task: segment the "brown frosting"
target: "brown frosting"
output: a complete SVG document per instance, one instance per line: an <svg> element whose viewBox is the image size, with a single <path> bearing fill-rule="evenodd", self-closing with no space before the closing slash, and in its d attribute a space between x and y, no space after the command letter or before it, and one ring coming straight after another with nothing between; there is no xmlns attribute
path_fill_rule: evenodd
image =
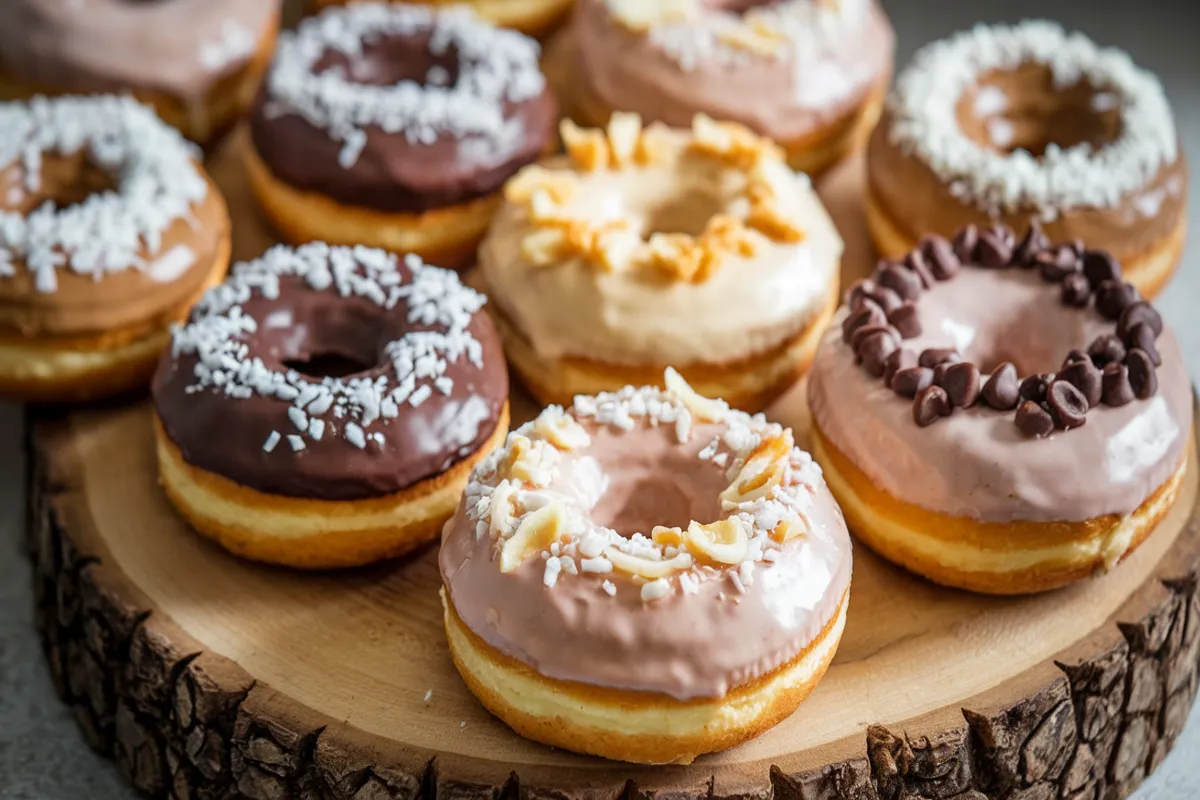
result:
<svg viewBox="0 0 1200 800"><path fill-rule="evenodd" d="M476 356L446 357L440 377L451 381L449 390L429 387L422 402L397 401L392 418L387 411L369 423L355 403L336 402L321 414L310 401L299 416L308 424L320 418L322 431L316 438L295 424L305 385L321 384L321 379L292 373L291 385L301 387L301 400L253 391L230 394L227 381L197 389L197 364L205 360L203 352L188 352L180 344L193 334L193 325L176 332L172 350L164 355L153 383L154 404L166 433L188 463L264 493L327 500L354 500L389 495L438 474L476 450L493 432L508 395L507 374L497 336L487 315L476 310L460 331L479 344ZM260 359L263 368L284 373L294 366L329 375L344 375L344 382L366 380L387 390L403 383L387 344L415 331L446 331L446 325L411 319L415 305L406 298L390 309L366 295L345 295L315 289L307 276L284 273L278 279L278 296L272 298L253 290L238 306L243 314L257 321L256 329L235 338L244 347L243 360ZM239 264L229 283L210 292L205 300L211 304L261 263ZM318 259L322 252L350 252L314 244L296 251L301 258ZM413 270L396 264L400 287L413 282ZM366 437L365 447L358 447L349 431L352 421ZM447 292L467 291L454 280L446 279ZM209 315L203 303L193 315L193 324ZM301 449L294 449L289 436L302 437Z"/></svg>
<svg viewBox="0 0 1200 800"><path fill-rule="evenodd" d="M355 160L349 165L339 158L345 145L324 128L281 104L269 75L252 110L251 133L257 152L278 178L297 188L317 192L344 203L386 211L421 212L466 202L494 193L520 168L536 160L549 147L557 119L556 104L547 90L519 102L503 102L503 128L495 134L438 132L432 141L400 131L388 131L373 123L360 127L365 138ZM313 74L336 71L352 83L383 87L409 80L424 85L431 69L445 70L447 86L459 80L457 51L452 47L436 55L430 50L431 30L419 30L409 34L380 36L364 42L360 53L352 56L330 48L316 63Z"/></svg>

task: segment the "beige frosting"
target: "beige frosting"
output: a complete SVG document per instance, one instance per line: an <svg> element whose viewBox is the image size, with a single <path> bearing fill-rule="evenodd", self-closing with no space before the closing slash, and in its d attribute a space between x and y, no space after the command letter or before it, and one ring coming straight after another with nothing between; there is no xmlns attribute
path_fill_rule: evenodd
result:
<svg viewBox="0 0 1200 800"><path fill-rule="evenodd" d="M685 126L696 112L742 123L763 134L784 143L799 139L847 115L891 69L895 35L883 11L871 0L846 0L839 4L814 3L810 0L792 0L753 11L783 33L779 51L771 56L729 46L720 39L721 31L738 24L734 13L723 11L704 11L679 22L660 23L645 32L633 31L614 19L607 0L579 0L571 28L580 79L587 81L592 92L610 108L637 112L647 119Z"/></svg>
<svg viewBox="0 0 1200 800"><path fill-rule="evenodd" d="M1192 426L1192 401L1186 369L1174 334L1165 329L1156 344L1164 361L1157 371L1159 389L1156 396L1115 408L1101 405L1089 410L1085 426L1041 439L1029 439L1015 427L1013 412L1000 412L977 405L921 429L912 419L912 402L895 394L855 364L853 350L841 340L840 324L847 312L840 310L816 355L809 386L810 407L821 433L881 489L899 499L936 512L990 522L1083 520L1110 513L1130 514L1175 472ZM903 344L917 352L929 347L957 347L964 358L987 370L1006 360L1015 363L1021 376L1058 369L1070 349L1083 348L1098 335L1113 332L1113 324L1091 308L1082 311L1061 306L1058 286L1044 283L1035 271L966 268L954 279L933 285L918 300L924 334Z"/></svg>
<svg viewBox="0 0 1200 800"><path fill-rule="evenodd" d="M203 97L221 77L232 73L250 60L267 30L278 18L280 0L173 0L169 2L133 2L129 0L6 0L0 30L0 64L28 82L78 91L114 91L128 88L157 90L186 99Z"/></svg>
<svg viewBox="0 0 1200 800"><path fill-rule="evenodd" d="M586 443L558 453L542 488L524 493L525 505L562 503L571 511L570 537L504 572L499 544L520 535L521 523L513 519L517 534L488 535L494 518L475 510L495 500L491 472L508 455L505 450L477 469L462 505L444 530L440 562L445 587L460 619L484 642L551 678L600 686L665 694L681 700L718 696L768 673L798 655L834 617L850 586L851 552L844 521L814 462L798 449L783 455L789 470L780 487L779 500L723 507L719 495L761 438L782 433L779 427L734 411L724 422L678 424L686 412L671 395L651 389L582 399L570 413L585 432ZM585 559L591 540L616 541L631 554L655 549L648 536L655 525L688 527L689 519L704 523L733 517L756 530L742 561L731 566L694 561L654 584L616 569L594 571L604 558ZM761 529L796 511L803 531L779 544ZM663 560L684 558L687 548L658 548ZM636 408L658 401L659 413L637 415ZM539 440L536 421L517 431Z"/></svg>
<svg viewBox="0 0 1200 800"><path fill-rule="evenodd" d="M607 271L578 258L547 266L536 266L524 252L522 243L536 229L524 204L505 201L480 249L479 264L491 298L544 358L580 357L627 365L680 365L734 361L777 345L803 328L822 307L837 276L843 243L806 176L787 173L779 202L803 226L804 238L799 243L775 242L763 237L754 257L731 254L717 271L702 282L679 281L651 269ZM657 231L698 233L715 213L744 219L744 174L702 160L690 161L682 151L672 151L663 162L585 174L562 207L563 214L600 221L628 218L643 238ZM566 159L555 159L545 165L552 173L568 168Z"/></svg>

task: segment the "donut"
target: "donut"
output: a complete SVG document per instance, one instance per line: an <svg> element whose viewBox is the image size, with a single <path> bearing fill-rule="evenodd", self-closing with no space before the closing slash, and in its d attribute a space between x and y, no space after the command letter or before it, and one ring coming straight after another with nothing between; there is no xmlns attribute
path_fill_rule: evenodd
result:
<svg viewBox="0 0 1200 800"><path fill-rule="evenodd" d="M813 451L856 536L880 555L937 583L992 594L1032 593L1052 589L1109 569L1139 546L1176 502L1186 465L1192 426L1192 397L1179 343L1155 310L1123 276L1118 261L1106 251L1050 243L1035 220L1019 242L1012 229L999 224L983 231L968 225L951 240L932 234L902 261L882 261L871 278L854 284L817 353L807 390L814 424Z"/></svg>
<svg viewBox="0 0 1200 800"><path fill-rule="evenodd" d="M525 165L537 160L553 139L556 109L539 68L537 43L515 32L494 29L463 8L444 10L401 4L366 3L333 8L303 21L297 31L285 33L253 111L246 163L252 188L267 218L293 244L312 240L381 247L399 253L415 253L432 262L458 267L473 259L475 249L495 210L503 183Z"/></svg>
<svg viewBox="0 0 1200 800"><path fill-rule="evenodd" d="M980 26L924 48L901 74L868 146L867 218L871 235L884 257L903 257L928 232L948 237L965 225L1005 224L1021 232L1036 217L1054 241L1080 241L1109 252L1122 263L1126 279L1148 298L1157 295L1178 265L1184 243L1187 205L1187 170L1169 103L1157 77L1138 67L1122 51L1099 47L1080 33L1068 33L1053 22L1029 21L1014 25Z"/></svg>
<svg viewBox="0 0 1200 800"><path fill-rule="evenodd" d="M561 130L568 154L525 169L506 186L504 203L480 248L478 281L485 286L511 365L540 401L565 405L575 396L658 382L666 366L675 366L701 394L724 397L736 407L757 412L786 390L809 365L822 329L836 308L842 241L807 178L790 171L778 147L741 126L698 116L689 130L643 125L635 114L615 114L605 130L582 129L567 121Z"/></svg>
<svg viewBox="0 0 1200 800"><path fill-rule="evenodd" d="M435 6L455 3L468 5L481 17L500 27L515 29L527 35L541 37L554 30L570 10L573 0L401 0L405 2L417 2ZM310 0L310 6L317 10L331 6L347 4L348 0Z"/></svg>
<svg viewBox="0 0 1200 800"><path fill-rule="evenodd" d="M490 712L525 737L572 751L639 763L689 763L699 755L736 746L771 727L792 713L818 683L836 652L848 606L852 557L846 526L814 460L794 445L792 431L699 395L669 369L664 390L645 388L577 397L571 407L551 406L516 431L475 469L461 503L444 531L440 556L446 631L452 660L469 688Z"/></svg>
<svg viewBox="0 0 1200 800"><path fill-rule="evenodd" d="M133 2L129 0L7 0L0 32L0 99L28 99L38 94L97 93L129 93L154 107L164 120L181 130L187 138L208 146L233 125L248 107L272 51L279 25L280 0L173 0L169 2Z"/></svg>
<svg viewBox="0 0 1200 800"><path fill-rule="evenodd" d="M16 401L50 403L87 402L146 388L161 350L168 344L168 325L183 318L204 289L222 279L229 262L230 222L224 201L198 162L198 152L148 108L127 97L66 97L0 104L0 396Z"/></svg>
<svg viewBox="0 0 1200 800"><path fill-rule="evenodd" d="M880 114L892 70L895 33L877 0L717 0L580 0L567 31L551 46L547 67L565 110L581 125L603 126L614 111L628 111L676 127L686 127L697 112L742 124L782 145L792 167L816 175L865 143Z"/></svg>
<svg viewBox="0 0 1200 800"><path fill-rule="evenodd" d="M488 317L480 312L485 297L462 285L453 272L374 249L312 243L293 249L278 245L256 260L236 265L227 281L206 293L186 323L173 331L170 350L161 358L153 383L157 459L167 498L196 530L243 558L307 569L355 566L404 554L433 539L454 510L472 467L493 447L503 443L508 424L508 382L499 343Z"/></svg>

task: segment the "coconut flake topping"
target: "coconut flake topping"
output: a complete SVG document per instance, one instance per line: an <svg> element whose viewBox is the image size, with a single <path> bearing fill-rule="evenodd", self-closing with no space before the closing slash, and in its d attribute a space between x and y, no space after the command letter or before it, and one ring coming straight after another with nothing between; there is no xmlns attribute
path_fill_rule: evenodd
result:
<svg viewBox="0 0 1200 800"><path fill-rule="evenodd" d="M59 207L50 199L28 214L0 210L0 278L15 274L15 262L23 261L33 276L37 291L54 292L58 284L56 270L63 268L99 279L110 273L151 267L167 230L207 196L208 184L196 165L198 151L150 110L130 98L107 96L36 98L27 103L0 103L0 173L14 167L20 190L35 193L42 190L42 160L45 155L68 156L83 152L88 161L112 176L117 189L93 193L81 202Z"/></svg>
<svg viewBox="0 0 1200 800"><path fill-rule="evenodd" d="M196 356L189 392L214 391L236 398L273 397L281 401L279 429L284 432L293 452L303 449L306 443L338 435L359 449L382 448L387 440L381 429L399 415L401 405L419 406L437 388L449 394L454 382L445 374L449 365L463 359L482 369L482 347L468 329L474 315L485 304L484 296L461 284L455 272L423 264L420 258L409 254L403 263L412 277L406 280L394 254L366 247L338 247L316 242L293 249L278 245L256 260L236 265L225 282L205 293L188 324L173 329L171 357ZM434 327L439 330L414 330L383 346L391 367L390 374L376 377L311 378L294 371L270 367L251 353L244 339L258 330L261 321L249 316L242 307L255 293L272 301L279 296L281 279L302 278L309 289L342 297L361 297L388 311L403 303L409 324ZM272 453L280 437L274 432L262 448Z"/></svg>
<svg viewBox="0 0 1200 800"><path fill-rule="evenodd" d="M499 141L509 132L505 117L505 104L522 102L539 96L545 90L545 80L539 68L539 47L535 41L514 31L497 29L476 17L466 6L439 10L408 4L367 3L331 8L302 22L296 31L281 34L278 49L267 81L270 114L296 113L343 144L340 160L344 168L354 165L366 141L365 126L375 126L390 134L404 135L410 142L431 144L442 134L458 137L480 136ZM428 49L436 56L455 54L459 71L454 85L448 85L444 69L432 70L423 84L408 79L389 85L370 85L354 81L342 68L313 72L323 57L334 51L352 59L362 56L364 45L390 37L429 36Z"/></svg>
<svg viewBox="0 0 1200 800"><path fill-rule="evenodd" d="M888 105L894 117L888 136L893 143L926 162L957 197L991 214L1033 208L1050 220L1062 209L1080 207L1115 208L1128 194L1144 187L1162 168L1177 159L1177 140L1173 116L1161 83L1154 75L1136 66L1124 51L1100 47L1081 33L1068 33L1056 23L1034 20L1011 26L979 26L923 48L898 80ZM1119 109L1122 130L1116 140L1098 149L1085 143L1066 148L1051 145L1040 159L1022 149L1007 154L982 147L965 134L957 119L957 105L964 92L988 72L1013 69L1029 63L1046 65L1058 87L1068 88L1085 82Z"/></svg>

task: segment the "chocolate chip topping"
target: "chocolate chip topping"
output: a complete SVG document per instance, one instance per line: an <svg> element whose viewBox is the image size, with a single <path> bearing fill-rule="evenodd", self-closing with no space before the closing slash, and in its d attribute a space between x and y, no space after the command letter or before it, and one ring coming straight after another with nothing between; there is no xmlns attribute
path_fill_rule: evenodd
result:
<svg viewBox="0 0 1200 800"><path fill-rule="evenodd" d="M894 291L885 287L876 285L864 296L876 303L885 313L889 313L904 302L902 298Z"/></svg>
<svg viewBox="0 0 1200 800"><path fill-rule="evenodd" d="M1066 276L1080 271L1081 267L1079 259L1071 247L1064 246L1041 252L1036 258L1036 263L1043 279L1049 282L1061 282Z"/></svg>
<svg viewBox="0 0 1200 800"><path fill-rule="evenodd" d="M1066 307L1081 308L1085 307L1089 304L1091 297L1091 288L1085 277L1077 272L1068 275L1063 278L1061 286L1061 301Z"/></svg>
<svg viewBox="0 0 1200 800"><path fill-rule="evenodd" d="M1116 333L1123 338L1137 323L1145 323L1149 325L1156 336L1162 333L1163 323L1160 315L1150 304L1144 301L1137 301L1126 308L1122 313L1118 321Z"/></svg>
<svg viewBox="0 0 1200 800"><path fill-rule="evenodd" d="M943 363L956 363L963 360L955 348L929 348L921 352L918 363L922 366L927 367L932 369Z"/></svg>
<svg viewBox="0 0 1200 800"><path fill-rule="evenodd" d="M885 361L885 367L883 377L885 385L891 386L893 377L898 371L917 366L917 354L911 349L901 347L891 353Z"/></svg>
<svg viewBox="0 0 1200 800"><path fill-rule="evenodd" d="M974 364L967 362L944 365L944 371L938 383L946 392L952 405L965 408L973 405L979 397L981 389L981 375L979 370Z"/></svg>
<svg viewBox="0 0 1200 800"><path fill-rule="evenodd" d="M1037 255L1051 245L1037 219L1032 219L1024 237L1018 245L1014 254L1014 263L1019 266L1028 268L1035 265Z"/></svg>
<svg viewBox="0 0 1200 800"><path fill-rule="evenodd" d="M975 261L979 239L979 231L975 225L969 224L960 229L953 239L953 251L961 263L969 263Z"/></svg>
<svg viewBox="0 0 1200 800"><path fill-rule="evenodd" d="M1072 384L1064 380L1057 380L1050 386L1047 396L1047 404L1058 427L1067 430L1082 426L1086 421L1086 416L1089 406L1088 400L1080 390Z"/></svg>
<svg viewBox="0 0 1200 800"><path fill-rule="evenodd" d="M930 270L935 278L940 281L948 280L958 273L963 262L956 253L955 248L949 241L940 236L927 236L922 243L922 249L925 254Z"/></svg>
<svg viewBox="0 0 1200 800"><path fill-rule="evenodd" d="M1157 393L1157 377L1153 362L1145 352L1139 349L1132 349L1126 357L1124 363L1128 369L1129 383L1135 396L1140 399L1148 399Z"/></svg>
<svg viewBox="0 0 1200 800"><path fill-rule="evenodd" d="M1021 381L1018 391L1019 398L1023 401L1031 400L1039 403L1045 400L1050 385L1056 377L1054 373L1042 373L1028 376Z"/></svg>
<svg viewBox="0 0 1200 800"><path fill-rule="evenodd" d="M1102 373L1091 361L1086 359L1071 362L1058 372L1058 381L1066 381L1079 390L1086 399L1089 408L1099 404L1102 396Z"/></svg>
<svg viewBox="0 0 1200 800"><path fill-rule="evenodd" d="M894 329L884 323L882 324L872 324L864 325L856 329L852 334L850 343L852 347L857 353L864 339L873 334L879 332L894 332Z"/></svg>
<svg viewBox="0 0 1200 800"><path fill-rule="evenodd" d="M1130 284L1116 280L1103 281L1097 291L1096 307L1099 313L1107 319L1118 320L1127 307L1140 300L1140 295L1136 288Z"/></svg>
<svg viewBox="0 0 1200 800"><path fill-rule="evenodd" d="M890 385L894 392L905 397L913 397L919 392L932 385L934 381L933 370L923 367L918 366L902 369L896 372L892 378Z"/></svg>
<svg viewBox="0 0 1200 800"><path fill-rule="evenodd" d="M922 289L922 283L917 274L906 268L890 262L881 262L876 271L876 281L879 285L892 290L903 300L912 300L918 297Z"/></svg>
<svg viewBox="0 0 1200 800"><path fill-rule="evenodd" d="M910 252L904 261L902 265L911 270L919 278L924 289L930 288L935 282L935 278L922 251L918 249Z"/></svg>
<svg viewBox="0 0 1200 800"><path fill-rule="evenodd" d="M1113 334L1103 334L1095 339L1089 346L1087 352L1096 366L1102 367L1109 363L1118 362L1124 359L1126 350L1120 338Z"/></svg>
<svg viewBox="0 0 1200 800"><path fill-rule="evenodd" d="M1124 406L1135 399L1135 394L1130 382L1128 368L1122 363L1110 363L1104 367L1102 375L1102 400L1105 405L1113 407Z"/></svg>
<svg viewBox="0 0 1200 800"><path fill-rule="evenodd" d="M1004 362L998 366L983 386L981 393L984 402L993 409L1007 411L1016 407L1019 400L1019 386L1018 373L1014 365L1009 362Z"/></svg>
<svg viewBox="0 0 1200 800"><path fill-rule="evenodd" d="M1115 258L1105 251L1089 250L1083 253L1083 271L1089 282L1093 288L1099 288L1102 283L1109 280L1119 280L1121 276L1121 268Z"/></svg>
<svg viewBox="0 0 1200 800"><path fill-rule="evenodd" d="M1018 407L1015 419L1018 429L1027 436L1039 438L1047 436L1055 430L1055 421L1048 410L1032 400L1026 400Z"/></svg>
<svg viewBox="0 0 1200 800"><path fill-rule="evenodd" d="M930 385L920 391L914 399L912 408L913 418L917 425L921 427L927 427L943 417L948 416L952 413L953 408L944 389L935 385Z"/></svg>
<svg viewBox="0 0 1200 800"><path fill-rule="evenodd" d="M887 318L881 308L872 301L864 299L860 301L859 309L846 317L842 324L843 341L849 343L853 342L853 334L860 329L867 326L878 326L886 324Z"/></svg>
<svg viewBox="0 0 1200 800"><path fill-rule="evenodd" d="M887 315L887 322L893 326L900 334L903 339L910 339L919 336L922 331L918 312L915 304L910 301L903 304Z"/></svg>
<svg viewBox="0 0 1200 800"><path fill-rule="evenodd" d="M867 278L855 280L844 294L844 302L853 310L857 310L869 291L875 288L874 282Z"/></svg>
<svg viewBox="0 0 1200 800"><path fill-rule="evenodd" d="M994 229L990 229L979 234L978 255L978 261L982 266L990 268L1000 268L1008 266L1014 254L1011 245Z"/></svg>
<svg viewBox="0 0 1200 800"><path fill-rule="evenodd" d="M1149 323L1145 322L1138 322L1127 333L1124 340L1127 350L1139 349L1145 352L1155 367L1161 366L1162 360L1156 346L1156 335Z"/></svg>
<svg viewBox="0 0 1200 800"><path fill-rule="evenodd" d="M1091 364L1091 358L1084 351L1077 349L1071 349L1063 362L1064 367L1072 363L1079 361L1085 361Z"/></svg>
<svg viewBox="0 0 1200 800"><path fill-rule="evenodd" d="M874 332L862 339L857 348L857 353L865 370L874 377L880 377L884 374L886 358L899 346L898 340L890 330L881 330Z"/></svg>

